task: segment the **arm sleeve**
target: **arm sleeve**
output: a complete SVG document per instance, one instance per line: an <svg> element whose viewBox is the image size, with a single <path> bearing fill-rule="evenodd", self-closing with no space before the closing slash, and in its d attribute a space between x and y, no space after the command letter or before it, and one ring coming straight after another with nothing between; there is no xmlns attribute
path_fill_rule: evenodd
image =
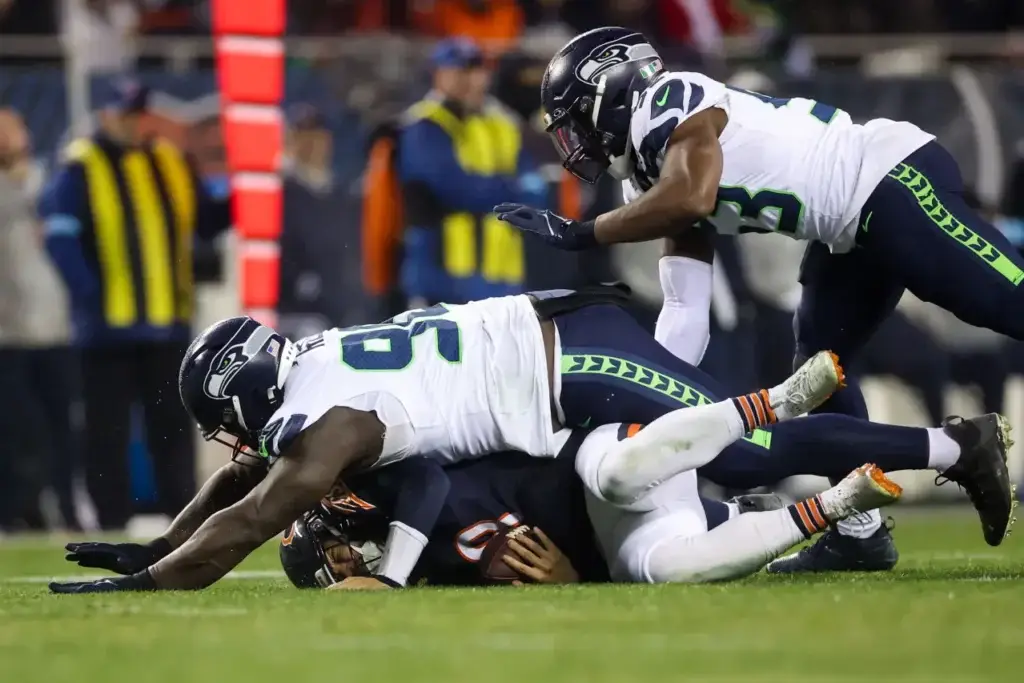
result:
<svg viewBox="0 0 1024 683"><path fill-rule="evenodd" d="M517 186L513 179L500 176L485 176L468 173L457 162L451 139L440 127L429 121L421 120L402 130L399 147L399 173L403 183L421 183L429 188L448 209L478 213L489 213L496 204L516 198L519 194Z"/></svg>
<svg viewBox="0 0 1024 683"><path fill-rule="evenodd" d="M388 468L388 474L399 479L389 532L378 573L400 584L405 585L432 533L450 490L450 482L441 465L430 458L418 457L402 461Z"/></svg>
<svg viewBox="0 0 1024 683"><path fill-rule="evenodd" d="M38 209L43 223L47 251L64 280L73 303L80 306L98 295L99 285L97 273L87 257L83 242L85 229L89 221L89 208L84 168L79 164L70 164L61 169L42 195Z"/></svg>
<svg viewBox="0 0 1024 683"><path fill-rule="evenodd" d="M401 478L397 491L392 519L393 523L400 523L420 534L425 538L431 534L450 491L450 482L447 474L439 462L427 457L413 457L400 462L391 467L391 474Z"/></svg>

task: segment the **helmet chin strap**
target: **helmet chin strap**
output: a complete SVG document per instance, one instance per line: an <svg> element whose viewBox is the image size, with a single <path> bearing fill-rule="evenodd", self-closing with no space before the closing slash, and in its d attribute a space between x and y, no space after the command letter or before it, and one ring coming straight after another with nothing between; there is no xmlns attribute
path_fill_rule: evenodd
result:
<svg viewBox="0 0 1024 683"><path fill-rule="evenodd" d="M632 176L634 168L631 157L628 152L629 142L627 138L626 148L626 153L618 156L608 154L609 165L606 172L615 179L621 181L626 180ZM606 88L606 83L607 77L603 74L599 79L597 86L592 114L592 124L595 131L598 130L598 122L599 114Z"/></svg>

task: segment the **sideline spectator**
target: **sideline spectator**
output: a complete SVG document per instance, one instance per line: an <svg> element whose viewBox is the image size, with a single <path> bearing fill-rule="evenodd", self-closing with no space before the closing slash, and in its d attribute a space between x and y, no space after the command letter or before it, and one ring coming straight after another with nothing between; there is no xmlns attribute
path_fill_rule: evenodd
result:
<svg viewBox="0 0 1024 683"><path fill-rule="evenodd" d="M291 338L299 338L346 323L355 303L350 293L360 289L357 250L347 248L358 241L358 234L348 222L337 220L348 211L345 193L336 185L332 170L333 137L321 112L312 106L304 103L289 111L290 127L284 162L284 217L281 241L280 290L278 330Z"/></svg>
<svg viewBox="0 0 1024 683"><path fill-rule="evenodd" d="M177 395L176 379L181 359L192 335L193 297L192 245L195 235L209 236L229 226L227 204L213 204L181 150L165 139L148 139L141 125L150 99L148 90L135 86L125 89L104 130L90 138L76 140L68 147L66 164L57 173L44 203L47 247L69 288L75 341L81 349L85 419L84 463L87 485L103 529L123 529L133 512L128 461L131 409L136 402L143 403L148 450L153 460L159 512L173 516L191 499L195 484L193 429Z"/></svg>
<svg viewBox="0 0 1024 683"><path fill-rule="evenodd" d="M36 220L35 202L42 185L42 168L32 159L27 130L18 113L0 108L0 431L4 436L4 447L0 455L0 529L43 528L39 496L48 485L55 491L66 527L78 529L72 493L75 459L71 423L71 410L76 372L74 358L68 345L69 330L63 285L45 253L41 231Z"/></svg>

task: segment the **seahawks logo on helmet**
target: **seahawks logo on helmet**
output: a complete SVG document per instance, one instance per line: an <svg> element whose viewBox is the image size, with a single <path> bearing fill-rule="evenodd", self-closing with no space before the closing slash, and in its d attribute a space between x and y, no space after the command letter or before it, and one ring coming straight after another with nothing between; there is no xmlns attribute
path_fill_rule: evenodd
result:
<svg viewBox="0 0 1024 683"><path fill-rule="evenodd" d="M280 350L280 343L270 338L275 334L270 328L260 325L243 341L236 341L237 337L244 331L245 327L241 328L227 345L214 358L203 385L206 395L215 399L224 399L232 396L228 389L232 379L242 368L248 362L263 350L276 357Z"/></svg>
<svg viewBox="0 0 1024 683"><path fill-rule="evenodd" d="M622 42L605 43L595 48L576 68L576 75L579 80L590 84L597 85L601 75L613 67L627 62L650 58L658 58L658 54L653 47L648 43L635 44L629 45ZM626 39L640 34L633 34Z"/></svg>

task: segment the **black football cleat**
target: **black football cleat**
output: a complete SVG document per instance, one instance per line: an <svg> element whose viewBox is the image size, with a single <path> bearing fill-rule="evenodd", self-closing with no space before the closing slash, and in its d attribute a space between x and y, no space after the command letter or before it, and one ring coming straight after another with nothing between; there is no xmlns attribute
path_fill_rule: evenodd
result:
<svg viewBox="0 0 1024 683"><path fill-rule="evenodd" d="M999 546L1008 533L1014 520L1013 513L1016 505L1015 488L1011 483L1006 463L1007 452L1013 443L1010 437L1010 423L1001 415L992 413L966 420L956 415L943 421L943 431L961 446L961 455L957 463L943 472L935 479L938 486L950 480L960 486L967 494L978 513L986 542L991 546Z"/></svg>
<svg viewBox="0 0 1024 683"><path fill-rule="evenodd" d="M831 528L821 535L815 543L802 549L796 553L779 558L768 564L767 569L768 573L799 573L837 571L890 571L897 563L899 555L888 527L883 524L874 534L864 539L841 535L835 528Z"/></svg>
<svg viewBox="0 0 1024 683"><path fill-rule="evenodd" d="M778 510L784 508L790 504L785 498L778 494L772 493L764 494L747 494L736 496L726 501L729 504L736 504L740 514Z"/></svg>

